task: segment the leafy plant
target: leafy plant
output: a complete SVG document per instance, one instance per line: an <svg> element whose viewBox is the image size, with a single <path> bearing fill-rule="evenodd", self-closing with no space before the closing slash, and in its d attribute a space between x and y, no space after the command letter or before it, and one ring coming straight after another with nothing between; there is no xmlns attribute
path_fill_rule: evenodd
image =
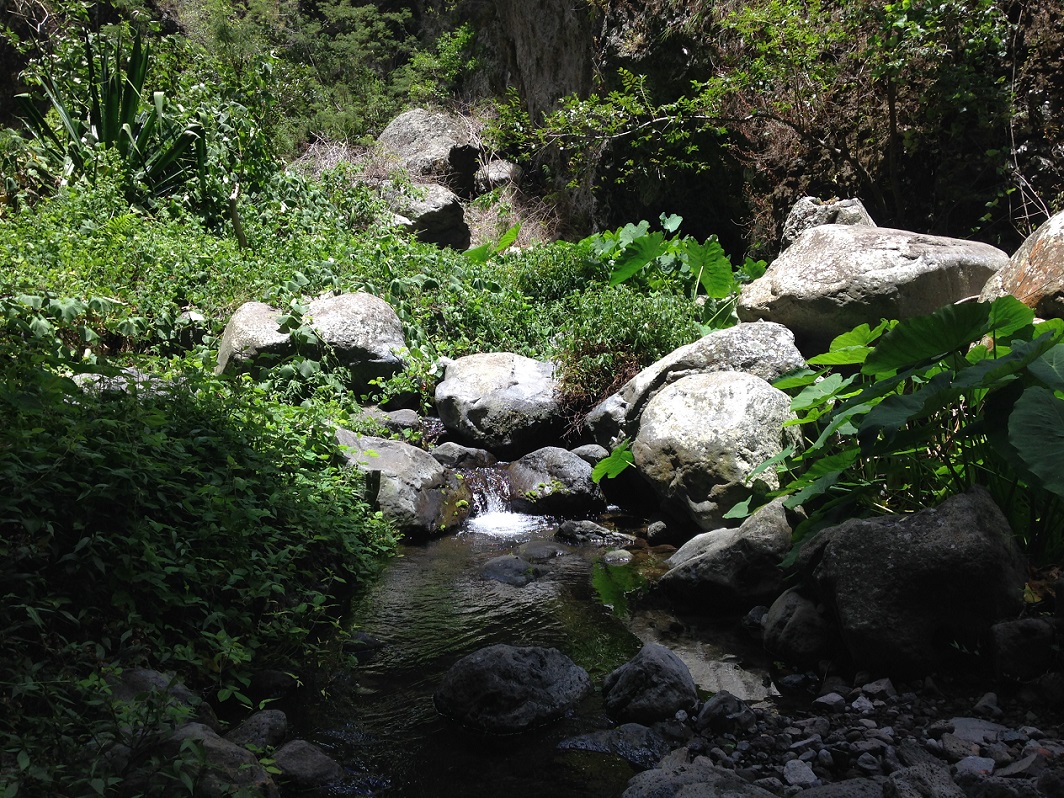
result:
<svg viewBox="0 0 1064 798"><path fill-rule="evenodd" d="M196 144L200 139L199 123L183 124L167 113L165 95L159 91L153 92L149 103L144 98L150 51L137 33L128 55L120 38L112 44L85 34L84 47L88 72L82 95L64 97L51 77L39 76L40 85L59 121L59 129L55 130L36 105L36 99L27 94L19 95L27 127L67 176L84 176L94 183L99 170L108 164L102 157L105 151L116 153L122 166L128 196L132 199L153 200L175 191L204 167L202 151L197 152Z"/></svg>
<svg viewBox="0 0 1064 798"><path fill-rule="evenodd" d="M793 393L792 407L806 431L804 449L789 448L761 468L778 467L790 477L775 495L784 495L788 506L802 505L811 513L798 537L836 520L856 514L911 511L936 504L947 496L977 484L986 486L1008 517L1014 531L1033 559L1052 557L1064 551L1060 522L1064 520L1064 489L1053 454L1060 452L1061 432L1055 421L1064 410L1064 321L1034 322L1033 311L1009 295L991 303L967 303L949 306L929 316L856 329L835 339L827 353L809 360L810 366L824 366L781 378L775 385Z"/></svg>
<svg viewBox="0 0 1064 798"><path fill-rule="evenodd" d="M597 484L604 478L615 478L628 468L634 464L634 457L631 450L631 443L629 439L625 439L613 449L611 453L596 464L592 471L592 480Z"/></svg>

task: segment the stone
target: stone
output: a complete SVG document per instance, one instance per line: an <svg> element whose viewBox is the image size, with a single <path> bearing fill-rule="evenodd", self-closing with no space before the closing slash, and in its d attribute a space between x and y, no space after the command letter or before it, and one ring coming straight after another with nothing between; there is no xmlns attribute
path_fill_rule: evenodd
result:
<svg viewBox="0 0 1064 798"><path fill-rule="evenodd" d="M1053 669L1061 662L1059 653L1064 625L1057 619L1030 617L1031 618L1010 619L994 625L990 629L990 648L995 669L1002 676L1023 681L1030 681Z"/></svg>
<svg viewBox="0 0 1064 798"><path fill-rule="evenodd" d="M571 450L573 454L581 458L593 466L608 456L610 452L604 447L597 444L585 444Z"/></svg>
<svg viewBox="0 0 1064 798"><path fill-rule="evenodd" d="M255 366L268 365L294 353L296 348L288 332L284 332L279 329L280 310L261 302L249 302L240 306L227 323L220 342L216 370L217 374L238 372Z"/></svg>
<svg viewBox="0 0 1064 798"><path fill-rule="evenodd" d="M462 658L448 670L434 696L435 706L440 713L474 729L495 733L516 733L547 724L563 717L592 690L589 674L556 649L537 647L521 647L499 644L477 651Z"/></svg>
<svg viewBox="0 0 1064 798"><path fill-rule="evenodd" d="M769 323L739 324L723 330L713 331L697 341L679 348L637 374L616 393L610 396L588 414L585 425L599 444L610 450L626 438L634 438L639 430L640 418L648 402L664 388L685 377L695 374L731 371L747 373L769 382L788 372L805 366L805 361L795 345L793 334L781 325Z"/></svg>
<svg viewBox="0 0 1064 798"><path fill-rule="evenodd" d="M764 275L743 287L736 310L743 321L769 320L782 324L792 331L801 351L824 352L834 337L864 323L875 326L882 319L905 319L929 314L946 305L978 295L989 278L1006 264L1009 256L994 247L972 241L925 235L901 230L864 226L830 224L809 228L771 264Z"/></svg>
<svg viewBox="0 0 1064 798"><path fill-rule="evenodd" d="M355 388L365 390L371 380L393 376L406 368L401 354L406 347L402 324L395 312L387 302L371 294L360 292L319 297L309 302L305 319L324 344L330 347L339 362L351 371Z"/></svg>
<svg viewBox="0 0 1064 798"><path fill-rule="evenodd" d="M377 140L379 148L412 176L418 178L437 178L449 184L457 191L466 195L471 194L475 174L479 165L479 150L473 143L473 133L470 122L455 114L416 108L405 112L394 118L381 133Z"/></svg>
<svg viewBox="0 0 1064 798"><path fill-rule="evenodd" d="M965 793L953 781L947 768L943 765L924 764L901 769L891 773L884 785L884 798L965 798Z"/></svg>
<svg viewBox="0 0 1064 798"><path fill-rule="evenodd" d="M190 739L202 752L202 758L194 776L196 783L196 795L205 798L219 798L237 793L252 798L279 798L280 793L274 781L252 752L241 746L224 739L205 725L198 723L189 723L177 730L164 747L171 756L178 757L183 742Z"/></svg>
<svg viewBox="0 0 1064 798"><path fill-rule="evenodd" d="M994 771L995 767L995 763L992 758L979 756L969 756L958 761L955 766L955 773L957 777L972 776L990 776Z"/></svg>
<svg viewBox="0 0 1064 798"><path fill-rule="evenodd" d="M844 780L812 787L801 791L802 798L881 798L883 794L883 785L872 778L852 778Z"/></svg>
<svg viewBox="0 0 1064 798"><path fill-rule="evenodd" d="M860 200L855 198L823 200L808 196L800 199L793 205L784 223L781 244L781 249L786 249L804 232L810 228L826 224L859 225L875 227L876 225Z"/></svg>
<svg viewBox="0 0 1064 798"><path fill-rule="evenodd" d="M708 757L698 756L688 763L686 749L679 749L663 759L657 768L640 773L630 780L621 798L741 798L775 798L774 794L747 781L732 771L716 766Z"/></svg>
<svg viewBox="0 0 1064 798"><path fill-rule="evenodd" d="M504 555L492 559L485 563L480 569L481 576L486 579L518 587L523 587L547 573L547 569L540 566L533 565L520 557L513 555Z"/></svg>
<svg viewBox="0 0 1064 798"><path fill-rule="evenodd" d="M685 544L666 561L670 568L658 581L657 587L670 597L703 612L726 610L775 600L783 590L783 573L780 565L792 546L792 529L782 499L777 499L758 509L736 529L719 529L699 534Z"/></svg>
<svg viewBox="0 0 1064 798"><path fill-rule="evenodd" d="M567 520L562 522L556 534L557 539L571 545L596 546L623 546L634 542L634 537L614 531L588 520Z"/></svg>
<svg viewBox="0 0 1064 798"><path fill-rule="evenodd" d="M480 353L447 362L444 375L435 392L436 407L444 426L465 444L487 449L499 457L511 459L560 440L563 424L554 365L510 353Z"/></svg>
<svg viewBox="0 0 1064 798"><path fill-rule="evenodd" d="M822 531L801 549L796 566L800 584L814 593L838 622L839 634L857 668L873 668L881 672L925 674L951 652L950 642L973 646L997 622L1021 612L1027 565L1014 545L1008 523L985 490L976 488L945 500L940 506L909 515L852 520Z"/></svg>
<svg viewBox="0 0 1064 798"><path fill-rule="evenodd" d="M798 759L794 759L785 763L783 769L783 781L787 784L798 787L803 789L814 786L819 782L819 779L813 771L809 764Z"/></svg>
<svg viewBox="0 0 1064 798"><path fill-rule="evenodd" d="M820 661L831 657L835 644L837 634L820 607L797 588L791 588L783 592L770 607L765 619L763 638L765 649L781 660L801 667L814 666Z"/></svg>
<svg viewBox="0 0 1064 798"><path fill-rule="evenodd" d="M704 703L695 720L695 728L701 732L708 730L716 734L729 734L752 733L756 727L757 718L746 703L728 691L721 690Z"/></svg>
<svg viewBox="0 0 1064 798"><path fill-rule="evenodd" d="M987 281L980 294L980 301L990 301L1006 294L1014 296L1035 310L1036 315L1041 318L1064 318L1064 212L1060 212L1050 218L1029 236L1009 260L1006 266L992 275Z"/></svg>
<svg viewBox="0 0 1064 798"><path fill-rule="evenodd" d="M519 185L524 172L521 167L509 161L501 159L493 159L479 168L474 175L474 184L475 192L479 195L488 193L496 189Z"/></svg>
<svg viewBox="0 0 1064 798"><path fill-rule="evenodd" d="M413 195L390 196L392 209L398 214L397 222L423 242L461 250L467 249L471 241L471 232L465 217L465 211L458 194L441 185L431 183L415 186Z"/></svg>
<svg viewBox="0 0 1064 798"><path fill-rule="evenodd" d="M496 458L489 452L483 449L479 449L463 446L454 442L446 442L430 450L430 454L444 467L453 469L484 468L492 466L497 462Z"/></svg>
<svg viewBox="0 0 1064 798"><path fill-rule="evenodd" d="M697 701L697 691L689 669L678 656L665 647L655 643L646 643L635 657L609 674L603 682L603 698L607 712L613 717L625 722L650 723L670 718L680 711L692 711Z"/></svg>
<svg viewBox="0 0 1064 798"><path fill-rule="evenodd" d="M291 740L273 752L274 763L281 772L282 781L294 784L298 789L305 790L321 787L344 777L345 773L343 767L316 746L304 740Z"/></svg>
<svg viewBox="0 0 1064 798"><path fill-rule="evenodd" d="M538 515L585 516L604 510L606 503L599 488L592 480L592 466L578 456L560 447L545 447L525 455L507 467L511 490L512 505L516 511Z"/></svg>
<svg viewBox="0 0 1064 798"><path fill-rule="evenodd" d="M666 386L651 399L642 413L639 432L632 445L634 465L661 498L662 510L678 518L688 518L704 531L728 525L723 516L736 504L758 490L778 488L775 470L764 471L749 484L748 479L758 465L778 453L794 435L794 429L783 426L793 416L789 397L760 378L744 372L726 371L691 375Z"/></svg>
<svg viewBox="0 0 1064 798"><path fill-rule="evenodd" d="M621 757L638 769L645 770L652 768L672 749L672 744L659 730L636 723L626 723L616 728L593 732L561 741L557 747L562 750L581 750L615 755Z"/></svg>
<svg viewBox="0 0 1064 798"><path fill-rule="evenodd" d="M454 528L468 517L471 494L463 481L457 479L426 452L403 442L356 434L348 430L337 429L335 437L349 465L370 475L366 490L374 506L404 534L419 537L433 535Z"/></svg>
<svg viewBox="0 0 1064 798"><path fill-rule="evenodd" d="M223 736L226 740L235 744L256 749L262 751L269 747L275 747L282 743L287 735L287 718L284 712L279 710L262 710L252 714L233 729Z"/></svg>

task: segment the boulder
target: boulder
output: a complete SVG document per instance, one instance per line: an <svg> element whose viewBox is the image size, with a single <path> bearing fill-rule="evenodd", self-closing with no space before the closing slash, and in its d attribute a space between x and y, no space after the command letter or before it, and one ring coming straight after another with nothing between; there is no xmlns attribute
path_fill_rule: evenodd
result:
<svg viewBox="0 0 1064 798"><path fill-rule="evenodd" d="M985 489L975 488L950 498L937 507L909 515L851 520L823 531L803 547L797 563L800 583L811 588L838 621L841 638L858 668L883 671L927 673L953 643L973 648L986 638L993 623L1017 616L1022 608L1027 567L1013 542L1008 523Z"/></svg>
<svg viewBox="0 0 1064 798"><path fill-rule="evenodd" d="M898 770L891 774L883 786L883 798L965 798L966 794L953 780L947 766L943 764L922 764Z"/></svg>
<svg viewBox="0 0 1064 798"><path fill-rule="evenodd" d="M523 171L520 166L509 161L500 159L493 159L478 169L474 176L474 185L476 194L480 195L488 193L496 189L511 186L516 186L520 184Z"/></svg>
<svg viewBox="0 0 1064 798"><path fill-rule="evenodd" d="M765 617L762 638L765 649L781 661L803 667L813 667L822 660L831 658L834 652L837 632L825 615L824 610L796 588L790 588L779 596L769 609Z"/></svg>
<svg viewBox="0 0 1064 798"><path fill-rule="evenodd" d="M261 710L253 714L223 736L227 741L242 746L264 751L269 747L275 747L281 744L287 736L287 717L282 710Z"/></svg>
<svg viewBox="0 0 1064 798"><path fill-rule="evenodd" d="M1042 318L1064 318L1064 211L1052 217L1027 238L1005 267L990 277L980 295L980 300L989 301L1010 293L1035 310L1036 315Z"/></svg>
<svg viewBox="0 0 1064 798"><path fill-rule="evenodd" d="M280 793L275 783L253 753L241 746L224 739L211 729L199 723L189 723L177 730L164 747L175 758L183 753L182 744L187 740L193 742L202 753L202 758L198 760L198 771L192 775L196 783L196 795L205 798L217 798L237 794L251 798L278 798Z"/></svg>
<svg viewBox="0 0 1064 798"><path fill-rule="evenodd" d="M612 448L625 438L632 438L637 434L641 415L648 402L664 388L691 374L727 371L746 372L769 382L788 372L806 366L805 361L796 347L793 334L782 325L771 323L742 323L730 328L712 332L697 341L679 348L642 371L588 414L585 424L597 442L606 448Z"/></svg>
<svg viewBox="0 0 1064 798"><path fill-rule="evenodd" d="M558 386L554 364L535 360L512 353L480 353L447 362L444 377L435 391L436 410L446 428L467 445L486 449L503 458L516 458L534 449L559 441L564 426L558 396Z"/></svg>
<svg viewBox="0 0 1064 798"><path fill-rule="evenodd" d="M293 740L286 743L276 750L273 755L274 763L281 773L281 777L284 781L293 785L300 790L307 790L320 787L343 778L345 774L343 767L316 746L304 740Z"/></svg>
<svg viewBox="0 0 1064 798"><path fill-rule="evenodd" d="M774 600L783 589L781 563L791 547L792 528L781 498L758 509L736 529L721 528L700 534L683 545L667 562L670 568L657 583L659 589L698 611L706 612L746 607Z"/></svg>
<svg viewBox="0 0 1064 798"><path fill-rule="evenodd" d="M756 730L757 719L752 709L743 701L726 690L719 691L703 705L695 720L695 728L701 732L708 730L714 734L751 734Z"/></svg>
<svg viewBox="0 0 1064 798"><path fill-rule="evenodd" d="M754 490L778 488L777 476L771 469L761 473L752 486L745 483L755 467L782 450L785 439L794 432L783 424L792 417L789 397L760 378L743 372L727 371L687 376L661 390L650 400L642 413L639 432L632 445L635 466L654 488L662 502L662 510L679 518L688 517L704 531L728 525L722 516Z"/></svg>
<svg viewBox="0 0 1064 798"><path fill-rule="evenodd" d="M479 165L479 150L472 142L472 130L468 121L457 115L417 108L400 114L387 125L378 138L378 147L412 176L439 178L455 190L467 196L471 193L475 174Z"/></svg>
<svg viewBox="0 0 1064 798"><path fill-rule="evenodd" d="M625 722L651 723L672 718L679 710L691 712L698 700L696 687L688 667L675 653L656 643L646 643L635 657L609 674L603 683L603 696L606 709L612 717Z"/></svg>
<svg viewBox="0 0 1064 798"><path fill-rule="evenodd" d="M480 574L485 579L517 587L523 587L547 573L548 569L540 565L534 565L519 556L511 554L493 558L480 567Z"/></svg>
<svg viewBox="0 0 1064 798"><path fill-rule="evenodd" d="M673 745L659 730L636 723L626 723L616 728L597 731L561 741L557 747L562 750L582 750L619 756L640 770L651 769L672 749Z"/></svg>
<svg viewBox="0 0 1064 798"><path fill-rule="evenodd" d="M263 356L272 356L278 359L291 355L296 349L289 333L279 330L278 319L282 314L280 310L261 302L249 302L240 306L227 323L219 345L216 374L239 371L252 365Z"/></svg>
<svg viewBox="0 0 1064 798"><path fill-rule="evenodd" d="M697 756L690 762L688 749L677 749L662 759L656 768L639 773L630 780L621 798L776 798L773 793L747 781L733 771L716 766L708 756Z"/></svg>
<svg viewBox="0 0 1064 798"><path fill-rule="evenodd" d="M802 351L823 352L834 337L863 323L876 324L882 319L904 319L932 313L945 305L978 295L989 278L1009 261L1007 254L987 244L878 227L829 224L808 229L772 263L764 275L743 288L737 309L740 320L751 321L762 319L778 322L793 331Z"/></svg>
<svg viewBox="0 0 1064 798"><path fill-rule="evenodd" d="M465 219L465 213L459 196L446 187L436 184L420 184L414 190L416 195L392 198L391 206L398 215L396 221L423 242L463 250L469 247L471 236L470 229Z"/></svg>
<svg viewBox="0 0 1064 798"><path fill-rule="evenodd" d="M495 457L485 450L466 447L454 442L446 442L434 448L430 453L442 465L448 468L486 468L494 465L497 461Z"/></svg>
<svg viewBox="0 0 1064 798"><path fill-rule="evenodd" d="M400 354L406 347L402 325L396 313L386 301L370 294L361 292L320 297L309 302L306 318L309 325L324 343L331 348L340 363L350 369L356 385L364 390L372 379L389 377L403 370L404 362Z"/></svg>
<svg viewBox="0 0 1064 798"><path fill-rule="evenodd" d="M435 706L440 713L474 729L496 733L520 732L555 721L563 717L581 700L590 693L592 686L589 674L556 649L537 647L521 647L499 644L475 652L459 660L447 673L434 695Z"/></svg>
<svg viewBox="0 0 1064 798"><path fill-rule="evenodd" d="M784 223L781 245L783 249L791 245L803 232L813 227L829 224L876 226L860 199L833 199L825 201L818 198L806 196L798 200L791 209Z"/></svg>
<svg viewBox="0 0 1064 798"><path fill-rule="evenodd" d="M457 479L426 452L406 443L369 436L361 436L348 430L338 429L334 435L349 465L369 474L367 489L373 503L402 533L416 537L424 537L454 528L468 517L471 494L463 481Z"/></svg>
<svg viewBox="0 0 1064 798"><path fill-rule="evenodd" d="M1024 681L1033 680L1052 670L1060 669L1062 645L1064 641L1064 623L1060 619L1047 617L1032 617L1005 620L991 627L991 652L996 673L1006 677Z"/></svg>
<svg viewBox="0 0 1064 798"><path fill-rule="evenodd" d="M575 454L559 447L544 447L521 457L507 467L513 508L518 512L545 515L585 516L605 509L606 504L598 487L591 479L592 466Z"/></svg>

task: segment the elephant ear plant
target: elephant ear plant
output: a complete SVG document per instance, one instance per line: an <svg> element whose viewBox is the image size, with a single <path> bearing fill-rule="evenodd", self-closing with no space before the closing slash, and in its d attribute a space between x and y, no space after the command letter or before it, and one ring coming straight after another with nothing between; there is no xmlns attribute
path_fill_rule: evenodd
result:
<svg viewBox="0 0 1064 798"><path fill-rule="evenodd" d="M864 324L834 340L828 352L809 360L810 368L783 377L774 384L793 395L792 408L805 432L804 448L791 447L759 468L780 468L782 488L770 497L785 496L788 507L803 506L810 515L795 533L798 541L825 526L859 515L915 511L977 484L989 489L1033 562L1064 555L1064 475L1058 466L1064 459L1064 320L1036 322L1032 311L1010 295L991 303L965 303L946 307L929 316L899 322L885 321L873 329ZM740 505L731 514L741 517L750 507Z"/></svg>
<svg viewBox="0 0 1064 798"><path fill-rule="evenodd" d="M26 93L18 96L26 126L45 152L62 170L64 176L84 176L93 183L99 169L106 168L105 153L115 153L125 172L128 198L132 201L150 200L172 193L203 168L205 155L198 121L183 123L167 113L164 92L155 92L145 101L145 84L151 52L136 33L127 57L121 37L111 45L85 33L84 44L88 73L83 96L64 96L51 77L39 77L40 85L58 122L57 128L40 109L36 98Z"/></svg>

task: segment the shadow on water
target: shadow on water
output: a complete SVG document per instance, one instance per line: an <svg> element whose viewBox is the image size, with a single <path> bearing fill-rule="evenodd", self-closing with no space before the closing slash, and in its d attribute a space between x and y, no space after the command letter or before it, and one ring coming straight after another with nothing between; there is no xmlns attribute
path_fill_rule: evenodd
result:
<svg viewBox="0 0 1064 798"><path fill-rule="evenodd" d="M368 592L353 606L352 628L376 638L382 645L351 671L338 674L296 713L294 725L347 768L349 778L326 794L398 796L405 798L484 798L599 797L619 796L635 771L622 760L606 755L556 749L562 739L613 725L605 716L598 692L603 675L635 654L642 643L625 622L597 600L591 573L603 550L571 547L549 562L550 573L522 588L487 580L478 571L491 558L512 553L529 541L552 540L558 524L552 519L510 513L503 507L481 505L480 514L461 532L420 545L405 545ZM435 712L432 695L451 664L467 654L495 643L557 647L590 672L598 689L570 718L546 728L512 736L491 736L469 730Z"/></svg>

